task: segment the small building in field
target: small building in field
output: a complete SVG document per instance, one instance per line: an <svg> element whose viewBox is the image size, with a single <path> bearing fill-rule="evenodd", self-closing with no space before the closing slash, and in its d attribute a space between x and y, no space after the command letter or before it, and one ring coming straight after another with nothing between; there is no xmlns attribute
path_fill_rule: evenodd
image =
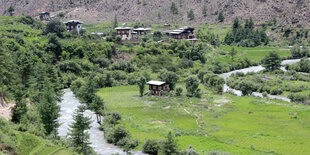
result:
<svg viewBox="0 0 310 155"><path fill-rule="evenodd" d="M50 13L48 12L40 12L39 14L40 20L49 20L50 18Z"/></svg>
<svg viewBox="0 0 310 155"><path fill-rule="evenodd" d="M145 35L150 33L151 32L151 28L137 28L132 30L134 31L132 32L136 32L137 35Z"/></svg>
<svg viewBox="0 0 310 155"><path fill-rule="evenodd" d="M132 37L132 29L131 27L127 27L124 25L121 27L119 27L115 28L117 32L117 35L121 36L122 40L130 40Z"/></svg>
<svg viewBox="0 0 310 155"><path fill-rule="evenodd" d="M149 85L149 90L150 94L157 96L161 96L162 95L161 92L164 91L169 92L170 90L169 84L165 83L167 82L157 81L150 81L146 83Z"/></svg>
<svg viewBox="0 0 310 155"><path fill-rule="evenodd" d="M71 30L76 30L79 34L81 29L82 31L82 24L84 23L78 20L70 20L66 22L63 23L67 26L66 27L68 32L73 31Z"/></svg>

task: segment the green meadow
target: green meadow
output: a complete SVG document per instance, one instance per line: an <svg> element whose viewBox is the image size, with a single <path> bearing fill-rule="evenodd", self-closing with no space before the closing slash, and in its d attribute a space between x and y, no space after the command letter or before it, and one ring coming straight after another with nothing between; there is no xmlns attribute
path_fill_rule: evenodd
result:
<svg viewBox="0 0 310 155"><path fill-rule="evenodd" d="M100 89L98 93L104 99L109 111L116 111L121 113L123 118L121 124L126 126L132 137L139 140L140 144L137 149L141 149L143 144L146 139L163 139L170 130L176 135L180 149L186 149L191 144L198 152L202 154L213 151L229 152L233 154L305 154L310 152L310 107L302 105L275 100L271 100L249 97L237 97L226 94L222 96L212 94L203 88L205 86L200 86L203 94L201 98L187 98L184 94L180 97L157 97L151 96L138 97L138 86L120 86L118 87ZM184 85L177 85L185 90Z"/></svg>
<svg viewBox="0 0 310 155"><path fill-rule="evenodd" d="M237 52L237 54L236 58L243 58L247 57L249 60L258 62L262 59L272 51L276 51L281 57L287 57L291 55L290 51L288 47L234 47ZM218 60L224 62L229 62L231 61L231 57L229 55L219 56ZM231 46L221 46L220 49L226 52L230 52L233 47Z"/></svg>

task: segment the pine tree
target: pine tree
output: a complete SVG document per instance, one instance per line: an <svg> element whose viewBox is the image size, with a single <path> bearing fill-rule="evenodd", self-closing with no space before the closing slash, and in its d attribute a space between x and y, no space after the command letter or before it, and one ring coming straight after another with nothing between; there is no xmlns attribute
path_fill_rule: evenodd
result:
<svg viewBox="0 0 310 155"><path fill-rule="evenodd" d="M58 120L57 120L60 115L59 113L60 111L60 107L57 103L53 89L50 84L49 81L46 81L44 86L43 95L40 100L40 102L38 105L39 113L47 135L53 134L56 138L57 134L57 129L59 126Z"/></svg>
<svg viewBox="0 0 310 155"><path fill-rule="evenodd" d="M84 113L86 111L86 107L84 106L79 106L78 108L73 115L73 119L74 121L70 126L70 131L69 135L71 136L74 147L76 147L77 148L79 153L84 153L82 154L87 155L88 153L90 141L89 143L89 133L86 131L91 128L91 120L90 118L85 116Z"/></svg>
<svg viewBox="0 0 310 155"><path fill-rule="evenodd" d="M161 19L161 15L162 14L158 13L158 19Z"/></svg>
<svg viewBox="0 0 310 155"><path fill-rule="evenodd" d="M95 112L97 120L97 121L101 126L101 118L103 115L103 111L105 108L104 102L102 98L100 96L96 95L94 95L92 102L90 106L90 109Z"/></svg>
<svg viewBox="0 0 310 155"><path fill-rule="evenodd" d="M170 155L177 154L178 152L178 146L177 142L174 138L174 137L170 131L167 136L165 141L163 142L162 146L159 151L159 154Z"/></svg>
<svg viewBox="0 0 310 155"><path fill-rule="evenodd" d="M193 20L195 17L194 13L192 9L189 9L191 10L187 13L187 17L191 20Z"/></svg>
<svg viewBox="0 0 310 155"><path fill-rule="evenodd" d="M144 92L146 81L145 77L141 76L138 80L137 83L139 87L140 97L142 97Z"/></svg>
<svg viewBox="0 0 310 155"><path fill-rule="evenodd" d="M267 71L268 70L275 70L280 69L281 65L281 57L274 51L273 51L268 54L270 55L265 56L262 60L263 67L265 67Z"/></svg>
<svg viewBox="0 0 310 155"><path fill-rule="evenodd" d="M8 11L11 17L12 16L13 16L15 10L13 6L11 5L8 9Z"/></svg>
<svg viewBox="0 0 310 155"><path fill-rule="evenodd" d="M173 1L171 4L170 10L172 14L178 14L178 9L175 3Z"/></svg>
<svg viewBox="0 0 310 155"><path fill-rule="evenodd" d="M18 84L16 85L18 86L16 86L14 95L15 101L16 102L14 107L12 109L12 122L17 123L19 123L23 115L27 113L27 105L24 99L25 98L24 94L25 94L24 90L24 86L20 83Z"/></svg>
<svg viewBox="0 0 310 155"><path fill-rule="evenodd" d="M218 16L219 23L220 22L224 22L225 18L222 11L221 11Z"/></svg>
<svg viewBox="0 0 310 155"><path fill-rule="evenodd" d="M117 15L115 15L114 18L113 24L113 28L119 27L118 26L118 22Z"/></svg>
<svg viewBox="0 0 310 155"><path fill-rule="evenodd" d="M202 12L203 16L207 16L207 7L205 6L203 6Z"/></svg>

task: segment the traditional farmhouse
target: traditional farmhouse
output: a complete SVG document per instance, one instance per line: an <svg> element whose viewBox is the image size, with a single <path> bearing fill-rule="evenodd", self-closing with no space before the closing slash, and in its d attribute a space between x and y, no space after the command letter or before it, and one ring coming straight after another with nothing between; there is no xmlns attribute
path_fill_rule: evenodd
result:
<svg viewBox="0 0 310 155"><path fill-rule="evenodd" d="M84 23L78 20L68 20L70 21L64 22L65 26L66 24L67 30L69 33L70 31L75 30L79 33L80 33L81 28L82 30L82 24Z"/></svg>
<svg viewBox="0 0 310 155"><path fill-rule="evenodd" d="M39 13L40 19L41 20L49 20L50 18L50 13L48 12L41 12Z"/></svg>
<svg viewBox="0 0 310 155"><path fill-rule="evenodd" d="M195 38L194 32L194 28L186 27L182 27L184 28L175 29L177 30L168 31L164 31L164 33L168 36L172 38L181 40L184 39L191 39Z"/></svg>
<svg viewBox="0 0 310 155"><path fill-rule="evenodd" d="M136 32L137 35L142 35L149 34L151 32L151 28L137 28L132 30L134 31L132 32Z"/></svg>
<svg viewBox="0 0 310 155"><path fill-rule="evenodd" d="M167 82L157 81L150 81L146 83L149 85L149 90L151 94L157 96L159 96L163 95L160 93L163 91L168 91L168 92L170 91L169 84L165 83Z"/></svg>
<svg viewBox="0 0 310 155"><path fill-rule="evenodd" d="M115 28L117 32L117 34L121 36L122 40L130 40L132 38L132 34L134 34L131 27L126 27L126 26L125 22L122 27L119 27Z"/></svg>

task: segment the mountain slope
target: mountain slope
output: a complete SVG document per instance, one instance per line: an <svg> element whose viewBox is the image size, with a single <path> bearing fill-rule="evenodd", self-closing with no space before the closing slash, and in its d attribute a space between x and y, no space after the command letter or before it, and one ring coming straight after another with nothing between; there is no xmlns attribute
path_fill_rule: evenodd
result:
<svg viewBox="0 0 310 155"><path fill-rule="evenodd" d="M77 18L87 22L106 21L112 21L115 15L117 15L120 22L133 22L137 21L149 23L163 23L167 22L172 23L182 23L186 24L195 23L215 23L219 12L223 11L225 18L225 24L231 23L235 17L239 17L245 19L252 17L256 23L261 23L276 17L279 24L289 26L308 27L310 24L310 0L81 0L77 1L71 0L0 0L0 13L8 15L7 8L11 5L15 7L15 14L19 15L22 14L36 16L39 11L48 11L55 15L59 12L64 12L67 19ZM179 12L178 16L171 14L170 7L172 2L175 2ZM187 12L192 8L195 14L195 18L192 22L187 19ZM204 5L207 9L207 15L203 17L202 10Z"/></svg>

